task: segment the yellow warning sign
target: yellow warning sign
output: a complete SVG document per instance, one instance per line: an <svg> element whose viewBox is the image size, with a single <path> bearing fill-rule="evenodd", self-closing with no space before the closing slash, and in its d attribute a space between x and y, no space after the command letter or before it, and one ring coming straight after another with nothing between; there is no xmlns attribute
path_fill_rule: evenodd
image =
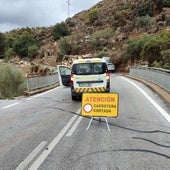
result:
<svg viewBox="0 0 170 170"><path fill-rule="evenodd" d="M82 106L81 110L82 116L97 117L117 117L118 115L118 94L116 93L83 93L82 100Z"/></svg>

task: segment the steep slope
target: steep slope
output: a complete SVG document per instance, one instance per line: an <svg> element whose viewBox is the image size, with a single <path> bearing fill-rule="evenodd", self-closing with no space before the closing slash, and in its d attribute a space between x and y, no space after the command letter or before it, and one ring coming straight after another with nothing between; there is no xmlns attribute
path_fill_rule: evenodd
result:
<svg viewBox="0 0 170 170"><path fill-rule="evenodd" d="M71 52L63 54L68 56L75 54L79 55L91 53L95 56L106 55L110 56L113 63L122 68L122 64L124 64L122 58L127 45L127 41L136 37L140 37L146 34L156 34L163 30L170 31L170 0L103 0L88 10L83 11L77 14L71 18L68 18L65 22L71 31L71 35L67 37L69 42L71 42ZM39 54L37 56L36 63L48 64L53 66L57 65L56 59L57 61L61 57L57 55L61 50L59 44L58 46L59 41L55 41L52 34L53 32L53 26L48 28L42 28L41 30L33 32L35 38L39 41L41 46L39 50ZM114 32L108 37L110 29Z"/></svg>
<svg viewBox="0 0 170 170"><path fill-rule="evenodd" d="M116 64L121 64L123 52L126 47L126 44L128 40L136 37L141 36L147 33L150 34L156 34L163 30L170 30L169 26L170 26L170 1L154 0L151 1L149 0L103 0L88 10L80 12L73 17L65 21L69 26L69 23L74 23L75 26L70 28L72 31L72 35L77 35L82 42L84 42L84 40L87 36L93 38L93 35L100 30L105 30L106 28L110 28L114 30L114 35L110 37L109 41L110 41L112 47L108 49L108 43L102 43L109 40L103 40L99 41L99 45L103 45L103 47L98 50L89 47L88 43L78 43L76 44L83 47L80 52L84 53L86 52L96 54L107 49L107 54L112 57L112 61Z"/></svg>

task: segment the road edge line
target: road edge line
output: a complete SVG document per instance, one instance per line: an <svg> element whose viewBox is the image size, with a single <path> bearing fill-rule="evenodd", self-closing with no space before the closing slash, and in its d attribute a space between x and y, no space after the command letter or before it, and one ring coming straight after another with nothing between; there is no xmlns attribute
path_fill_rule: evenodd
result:
<svg viewBox="0 0 170 170"><path fill-rule="evenodd" d="M162 115L170 124L170 115L158 104L144 91L138 86L136 84L124 77L120 77L123 79L127 81L138 89L150 102Z"/></svg>

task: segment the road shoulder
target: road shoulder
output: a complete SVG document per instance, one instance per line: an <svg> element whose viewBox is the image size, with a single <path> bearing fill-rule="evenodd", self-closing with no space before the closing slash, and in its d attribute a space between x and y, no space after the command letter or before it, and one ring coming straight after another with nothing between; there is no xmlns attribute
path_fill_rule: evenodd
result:
<svg viewBox="0 0 170 170"><path fill-rule="evenodd" d="M170 107L170 93L169 91L165 89L150 81L137 77L132 76L128 74L124 75L124 76L138 81L141 82L151 89L161 97L164 102L165 102L168 107Z"/></svg>

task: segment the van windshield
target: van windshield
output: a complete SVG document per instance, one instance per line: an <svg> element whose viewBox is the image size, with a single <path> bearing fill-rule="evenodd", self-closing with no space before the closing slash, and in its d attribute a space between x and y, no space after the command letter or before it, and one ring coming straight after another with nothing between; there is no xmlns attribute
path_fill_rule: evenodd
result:
<svg viewBox="0 0 170 170"><path fill-rule="evenodd" d="M102 74L106 73L107 69L107 67L106 63L101 63L97 62L99 63L78 63L73 65L72 69L72 73L78 75L85 75L98 74Z"/></svg>

